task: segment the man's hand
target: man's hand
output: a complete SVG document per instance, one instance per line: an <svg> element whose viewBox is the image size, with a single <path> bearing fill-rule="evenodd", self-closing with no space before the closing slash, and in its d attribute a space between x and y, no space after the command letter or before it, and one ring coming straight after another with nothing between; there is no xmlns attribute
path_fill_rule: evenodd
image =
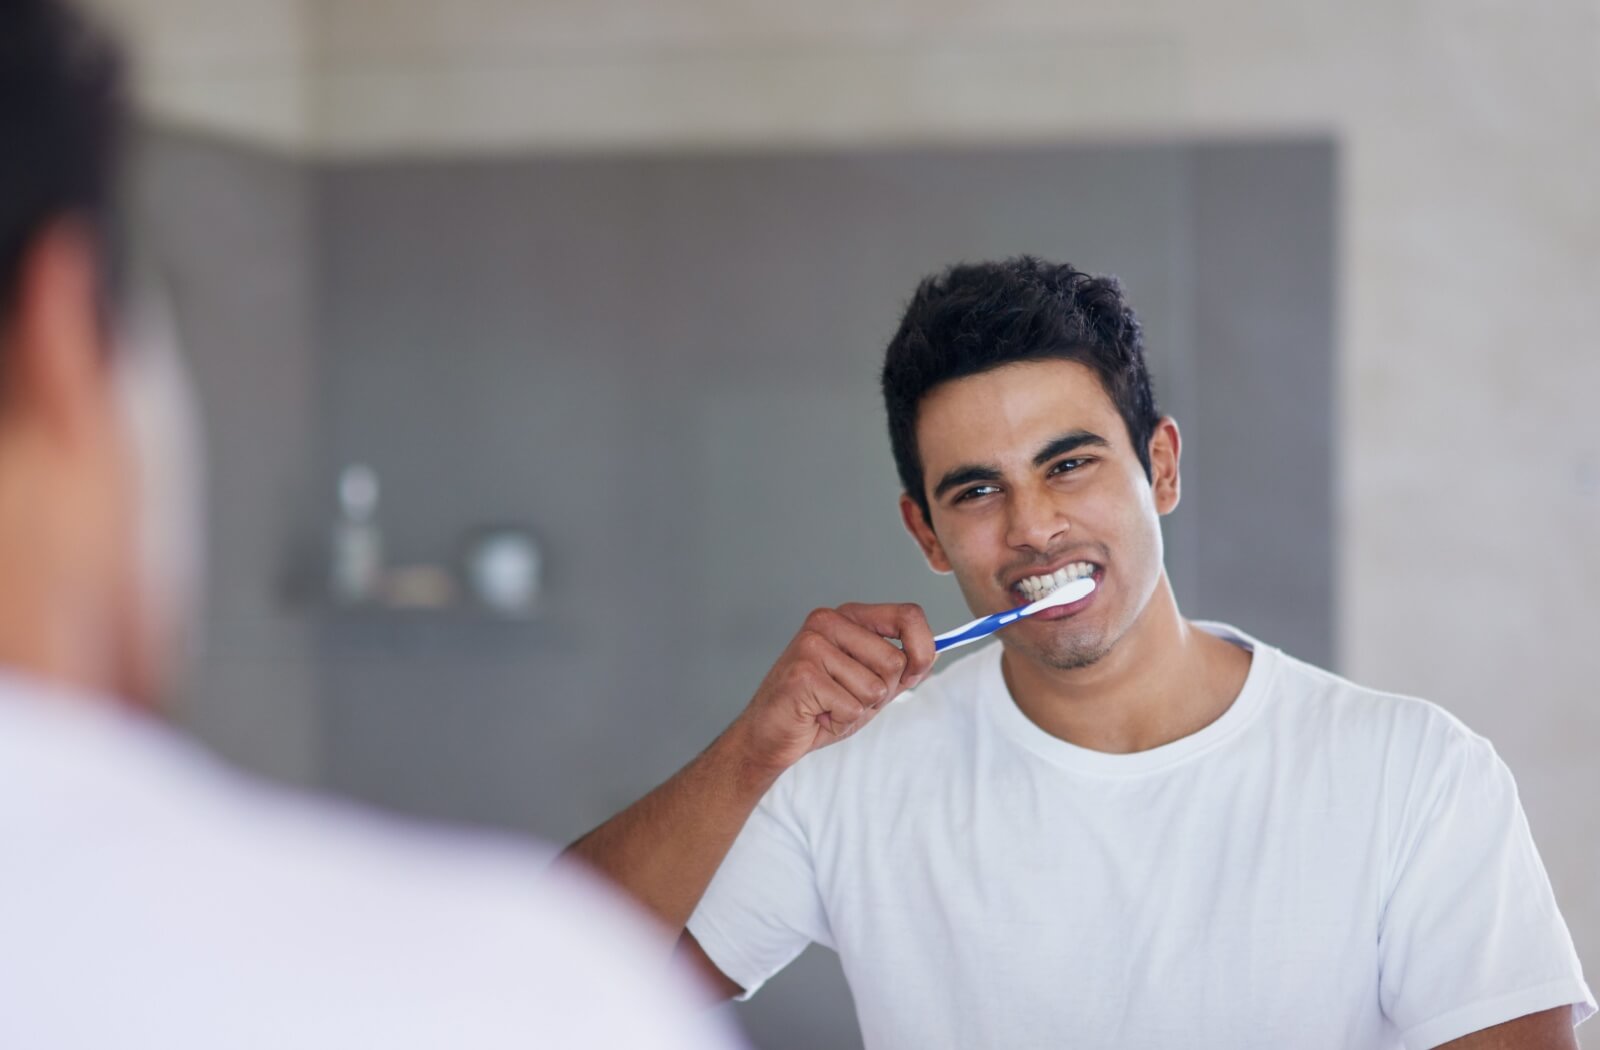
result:
<svg viewBox="0 0 1600 1050"><path fill-rule="evenodd" d="M935 657L933 638L920 607L911 604L846 606L812 613L744 710L713 744L662 785L573 844L567 852L608 876L650 910L672 931L681 931L751 813L778 776L807 753L858 731L889 701L927 676ZM690 935L682 933L683 948L725 995L738 995L739 987L720 973Z"/></svg>
<svg viewBox="0 0 1600 1050"><path fill-rule="evenodd" d="M886 703L927 676L935 657L933 637L921 608L915 604L851 605L813 611L727 734L740 742L741 751L752 767L775 776L812 751L849 736L866 725Z"/></svg>

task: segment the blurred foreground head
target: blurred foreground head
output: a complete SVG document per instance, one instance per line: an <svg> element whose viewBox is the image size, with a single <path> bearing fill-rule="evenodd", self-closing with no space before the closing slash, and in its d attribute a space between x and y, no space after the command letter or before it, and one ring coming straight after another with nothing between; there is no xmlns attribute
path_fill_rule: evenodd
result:
<svg viewBox="0 0 1600 1050"><path fill-rule="evenodd" d="M188 414L174 357L151 332L149 312L117 311L115 199L125 122L121 60L114 46L68 6L55 0L6 0L0 7L0 667L151 705L169 684L197 549Z"/></svg>

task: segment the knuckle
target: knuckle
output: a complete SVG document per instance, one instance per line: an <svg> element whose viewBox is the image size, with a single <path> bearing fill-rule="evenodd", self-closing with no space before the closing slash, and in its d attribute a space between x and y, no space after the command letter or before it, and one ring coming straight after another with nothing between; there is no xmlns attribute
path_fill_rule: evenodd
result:
<svg viewBox="0 0 1600 1050"><path fill-rule="evenodd" d="M885 683L902 676L907 666L907 656L897 648L883 654L875 669Z"/></svg>
<svg viewBox="0 0 1600 1050"><path fill-rule="evenodd" d="M815 632L808 632L801 648L802 655L809 661L820 661L825 653L832 648L832 643L824 636Z"/></svg>
<svg viewBox="0 0 1600 1050"><path fill-rule="evenodd" d="M808 629L815 630L822 626L826 625L834 614L833 610L826 608L820 607L812 610L805 618L805 625Z"/></svg>

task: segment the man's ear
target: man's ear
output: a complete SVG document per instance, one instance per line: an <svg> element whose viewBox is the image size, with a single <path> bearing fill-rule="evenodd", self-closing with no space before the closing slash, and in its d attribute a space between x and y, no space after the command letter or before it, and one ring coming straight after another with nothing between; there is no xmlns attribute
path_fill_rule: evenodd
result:
<svg viewBox="0 0 1600 1050"><path fill-rule="evenodd" d="M1151 469L1151 481L1156 510L1162 516L1169 514L1178 506L1180 499L1180 475L1181 437L1178 426L1173 418L1168 416L1159 421L1150 439L1149 450Z"/></svg>
<svg viewBox="0 0 1600 1050"><path fill-rule="evenodd" d="M8 409L44 423L55 435L70 440L104 423L109 377L100 311L98 258L94 236L82 222L59 218L32 239L20 262L11 310L0 338L5 341L0 388Z"/></svg>
<svg viewBox="0 0 1600 1050"><path fill-rule="evenodd" d="M953 570L935 533L920 505L907 494L902 492L899 503L903 523L921 550L931 569L936 573L947 574Z"/></svg>

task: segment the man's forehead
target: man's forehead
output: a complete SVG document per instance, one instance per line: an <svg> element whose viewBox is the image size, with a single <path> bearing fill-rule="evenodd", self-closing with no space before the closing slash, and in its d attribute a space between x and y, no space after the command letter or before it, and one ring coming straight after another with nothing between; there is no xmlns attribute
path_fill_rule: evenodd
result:
<svg viewBox="0 0 1600 1050"><path fill-rule="evenodd" d="M957 463L992 462L1032 458L1040 448L1064 432L1082 429L1116 440L1122 433L1119 414L1093 369L1076 361L1048 360L1013 363L940 385L924 398L918 410L917 439L924 470L930 473Z"/></svg>

